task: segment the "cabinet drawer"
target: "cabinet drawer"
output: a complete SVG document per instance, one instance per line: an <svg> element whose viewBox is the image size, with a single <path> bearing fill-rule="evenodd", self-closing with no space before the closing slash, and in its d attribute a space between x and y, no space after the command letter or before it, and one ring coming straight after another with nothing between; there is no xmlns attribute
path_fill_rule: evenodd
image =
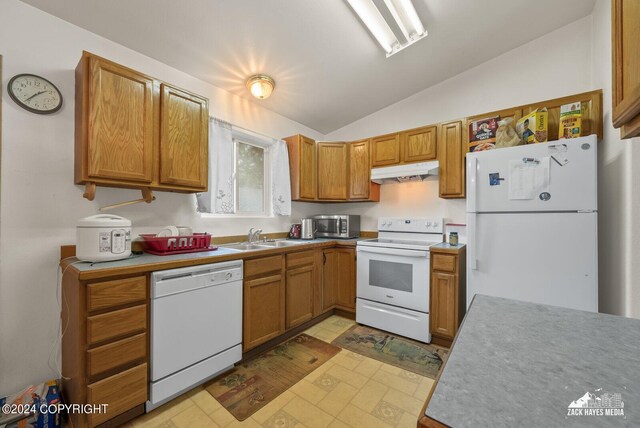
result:
<svg viewBox="0 0 640 428"><path fill-rule="evenodd" d="M443 271L448 272L454 273L456 270L456 256L454 255L436 254L432 254L432 262L433 270Z"/></svg>
<svg viewBox="0 0 640 428"><path fill-rule="evenodd" d="M244 266L244 276L249 277L272 272L281 271L282 265L283 256L279 255L277 256L265 257L257 259L249 260L245 261Z"/></svg>
<svg viewBox="0 0 640 428"><path fill-rule="evenodd" d="M94 383L87 386L87 404L108 404L107 408L105 413L96 413L88 415L89 422L90 426L95 426L129 410L138 405L144 403L147 399L147 386L148 382L147 369L147 364L142 364L100 381Z"/></svg>
<svg viewBox="0 0 640 428"><path fill-rule="evenodd" d="M147 354L147 337L146 332L135 336L95 348L87 351L87 372L88 376L95 376L126 365L145 359Z"/></svg>
<svg viewBox="0 0 640 428"><path fill-rule="evenodd" d="M295 253L291 253L286 255L286 264L287 268L289 268L307 265L314 264L316 252L313 249L308 251L304 251Z"/></svg>
<svg viewBox="0 0 640 428"><path fill-rule="evenodd" d="M87 311L96 311L138 302L144 302L146 298L146 276L138 276L136 277L126 278L108 281L92 283L87 285Z"/></svg>
<svg viewBox="0 0 640 428"><path fill-rule="evenodd" d="M147 324L147 305L141 305L134 307L110 312L103 314L88 317L87 322L87 340L90 345L110 339L128 335L145 331Z"/></svg>

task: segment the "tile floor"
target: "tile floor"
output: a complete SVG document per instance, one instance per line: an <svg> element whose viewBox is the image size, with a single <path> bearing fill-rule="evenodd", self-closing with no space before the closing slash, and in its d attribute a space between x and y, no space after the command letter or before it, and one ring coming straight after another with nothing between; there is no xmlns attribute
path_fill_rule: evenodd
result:
<svg viewBox="0 0 640 428"><path fill-rule="evenodd" d="M140 417L131 422L127 427L156 427L163 428L186 427L271 427L275 428L354 427L415 427L422 406L435 381L344 349L332 358L243 422L238 421L201 386L179 397L150 413ZM304 332L329 343L354 324L354 321L336 316L332 316Z"/></svg>

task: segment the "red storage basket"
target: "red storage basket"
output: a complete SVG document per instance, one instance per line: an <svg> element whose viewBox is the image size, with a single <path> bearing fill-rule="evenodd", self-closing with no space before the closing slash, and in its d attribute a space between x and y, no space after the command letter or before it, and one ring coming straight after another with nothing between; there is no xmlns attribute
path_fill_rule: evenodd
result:
<svg viewBox="0 0 640 428"><path fill-rule="evenodd" d="M206 233L194 233L193 235L185 236L177 236L159 237L153 234L143 234L139 235L144 239L145 252L156 255L164 255L188 253L194 252L215 250L218 247L210 247L211 241L211 235Z"/></svg>

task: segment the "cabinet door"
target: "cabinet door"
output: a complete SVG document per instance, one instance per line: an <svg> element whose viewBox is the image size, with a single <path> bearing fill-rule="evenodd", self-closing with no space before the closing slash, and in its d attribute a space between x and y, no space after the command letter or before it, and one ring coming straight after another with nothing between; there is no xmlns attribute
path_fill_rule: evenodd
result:
<svg viewBox="0 0 640 428"><path fill-rule="evenodd" d="M370 162L370 154L369 150L370 140L365 140L349 143L349 199L365 199L369 198L371 185L370 176L371 169Z"/></svg>
<svg viewBox="0 0 640 428"><path fill-rule="evenodd" d="M437 147L437 126L430 126L402 132L400 138L402 151L401 162L406 163L422 162L436 159Z"/></svg>
<svg viewBox="0 0 640 428"><path fill-rule="evenodd" d="M321 311L324 312L333 308L336 303L338 283L338 261L336 249L325 249L323 253L322 280L322 288Z"/></svg>
<svg viewBox="0 0 640 428"><path fill-rule="evenodd" d="M462 120L441 124L438 136L439 170L439 193L441 198L465 198L465 167L466 141L463 137L462 131L463 127Z"/></svg>
<svg viewBox="0 0 640 428"><path fill-rule="evenodd" d="M337 249L338 267L337 273L338 279L338 284L336 300L336 304L342 308L355 310L356 286L356 275L355 266L356 254L355 249L341 248Z"/></svg>
<svg viewBox="0 0 640 428"><path fill-rule="evenodd" d="M317 143L318 165L318 199L335 200L346 200L348 195L347 185L348 179L348 146L344 143Z"/></svg>
<svg viewBox="0 0 640 428"><path fill-rule="evenodd" d="M300 152L299 181L299 197L303 199L317 199L317 157L315 141L309 138L300 135L299 148Z"/></svg>
<svg viewBox="0 0 640 428"><path fill-rule="evenodd" d="M284 279L283 275L274 275L244 281L243 310L243 351L249 350L285 332L285 314Z"/></svg>
<svg viewBox="0 0 640 428"><path fill-rule="evenodd" d="M612 118L615 128L622 127L622 139L640 135L640 47L638 43L640 36L640 3L636 0L612 0L613 61L613 113Z"/></svg>
<svg viewBox="0 0 640 428"><path fill-rule="evenodd" d="M400 163L400 138L398 133L371 138L371 166L374 167L394 165Z"/></svg>
<svg viewBox="0 0 640 428"><path fill-rule="evenodd" d="M314 264L307 265L287 270L286 275L286 328L289 329L309 320L313 317L313 287L315 283L316 271Z"/></svg>
<svg viewBox="0 0 640 428"><path fill-rule="evenodd" d="M89 63L88 82L88 111L86 127L85 169L88 179L92 178L141 183L151 183L153 178L154 126L154 112L153 79L111 62L90 56L86 59Z"/></svg>
<svg viewBox="0 0 640 428"><path fill-rule="evenodd" d="M430 289L430 303L431 307L430 320L430 329L431 333L446 338L453 339L455 332L456 319L455 318L455 308L457 303L455 300L456 274L434 271L432 275Z"/></svg>
<svg viewBox="0 0 640 428"><path fill-rule="evenodd" d="M160 125L160 183L168 185L203 190L207 189L208 151L208 103L206 99L191 94L166 84L161 84Z"/></svg>

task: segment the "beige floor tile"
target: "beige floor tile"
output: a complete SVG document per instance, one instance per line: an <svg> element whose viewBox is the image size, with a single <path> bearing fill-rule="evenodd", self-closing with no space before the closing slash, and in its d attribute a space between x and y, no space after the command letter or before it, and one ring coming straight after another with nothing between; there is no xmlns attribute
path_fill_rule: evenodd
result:
<svg viewBox="0 0 640 428"><path fill-rule="evenodd" d="M334 419L328 426L328 428L351 428L351 427L338 419Z"/></svg>
<svg viewBox="0 0 640 428"><path fill-rule="evenodd" d="M399 375L402 370L401 368L389 364L383 363L382 362L382 367L381 365L380 370L396 375Z"/></svg>
<svg viewBox="0 0 640 428"><path fill-rule="evenodd" d="M421 380L425 378L422 376L413 372L405 370L400 370L398 376L411 382L416 384L416 385L420 384Z"/></svg>
<svg viewBox="0 0 640 428"><path fill-rule="evenodd" d="M303 425L299 421L285 411L283 410L279 410L266 421L262 425L263 427L268 428L294 428L292 427L301 428Z"/></svg>
<svg viewBox="0 0 640 428"><path fill-rule="evenodd" d="M352 428L370 428L374 427L378 428L390 427L392 426L381 421L374 416L366 412L351 404L349 404L340 412L337 418Z"/></svg>
<svg viewBox="0 0 640 428"><path fill-rule="evenodd" d="M303 379L290 388L288 389L295 394L305 399L315 405L323 399L329 392L318 386Z"/></svg>
<svg viewBox="0 0 640 428"><path fill-rule="evenodd" d="M405 412L405 411L398 407L384 400L380 400L376 405L371 413L374 416L380 420L390 425L394 426L400 423L401 419Z"/></svg>
<svg viewBox="0 0 640 428"><path fill-rule="evenodd" d="M311 428L320 427L326 427L335 418L300 397L296 397L284 406L283 410L303 424Z"/></svg>
<svg viewBox="0 0 640 428"><path fill-rule="evenodd" d="M349 370L354 370L361 364L361 360L356 359L350 356L342 351L331 359L333 362L342 366Z"/></svg>
<svg viewBox="0 0 640 428"><path fill-rule="evenodd" d="M336 364L327 370L327 373L337 378L341 381L345 382L358 389L362 388L368 380L368 378L362 375Z"/></svg>
<svg viewBox="0 0 640 428"><path fill-rule="evenodd" d="M313 382L313 386L314 385L328 393L332 392L341 381L335 377L327 373L325 373L318 378Z"/></svg>
<svg viewBox="0 0 640 428"><path fill-rule="evenodd" d="M218 426L204 411L197 406L192 406L182 412L171 418L171 421L179 428L205 428L209 427L214 428Z"/></svg>
<svg viewBox="0 0 640 428"><path fill-rule="evenodd" d="M288 389L281 394L270 402L265 406L252 415L252 418L261 424L263 423L278 411L281 409L294 398L297 396Z"/></svg>
<svg viewBox="0 0 640 428"><path fill-rule="evenodd" d="M217 425L221 427L225 427L237 420L228 410L222 407L212 412L209 416Z"/></svg>
<svg viewBox="0 0 640 428"><path fill-rule="evenodd" d="M158 408L132 421L134 427L138 428L154 427L170 419L174 416L187 409L196 404L185 395L182 395Z"/></svg>
<svg viewBox="0 0 640 428"><path fill-rule="evenodd" d="M359 374L363 375L367 377L371 377L374 373L380 369L383 363L379 361L366 357L361 361L360 361L358 365L354 371Z"/></svg>
<svg viewBox="0 0 640 428"><path fill-rule="evenodd" d="M418 414L424 402L404 393L397 390L393 388L390 388L383 398L383 400L396 406L409 413L414 414Z"/></svg>
<svg viewBox="0 0 640 428"><path fill-rule="evenodd" d="M318 328L317 331L312 334L312 336L324 341L328 343L331 343L334 339L340 335L340 333L333 332L324 328Z"/></svg>
<svg viewBox="0 0 640 428"><path fill-rule="evenodd" d="M414 394L414 397L419 399L423 401L427 398L431 390L435 384L435 380L430 378L424 377L421 381L417 389Z"/></svg>
<svg viewBox="0 0 640 428"><path fill-rule="evenodd" d="M226 428L262 428L262 425L260 424L251 417L241 422L236 420L227 426Z"/></svg>
<svg viewBox="0 0 640 428"><path fill-rule="evenodd" d="M340 382L330 393L317 404L318 407L333 416L337 416L340 412L358 392L358 389L344 382Z"/></svg>
<svg viewBox="0 0 640 428"><path fill-rule="evenodd" d="M406 412L405 412L400 419L400 422L395 426L398 428L415 428L417 424L418 418L419 420L418 414L413 414Z"/></svg>
<svg viewBox="0 0 640 428"><path fill-rule="evenodd" d="M417 389L418 385L412 382L397 375L392 374L380 369L370 378L391 387L396 389L409 395L413 395Z"/></svg>
<svg viewBox="0 0 640 428"><path fill-rule="evenodd" d="M190 394L190 399L204 411L209 415L223 407L210 393L203 389L194 394Z"/></svg>
<svg viewBox="0 0 640 428"><path fill-rule="evenodd" d="M385 394L389 391L390 387L374 380L369 380L358 392L351 401L351 403L368 413L370 413L378 402L383 398Z"/></svg>

